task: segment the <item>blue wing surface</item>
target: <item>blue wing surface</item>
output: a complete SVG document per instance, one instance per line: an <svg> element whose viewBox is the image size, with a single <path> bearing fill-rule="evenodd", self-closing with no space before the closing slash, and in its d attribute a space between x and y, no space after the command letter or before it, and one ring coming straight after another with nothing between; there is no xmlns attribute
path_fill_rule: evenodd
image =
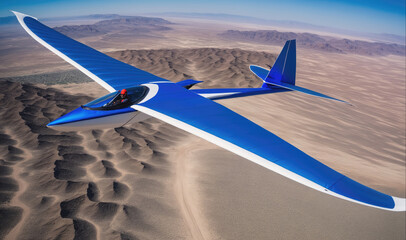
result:
<svg viewBox="0 0 406 240"><path fill-rule="evenodd" d="M174 84L168 83L158 83L156 84L145 84L154 90L155 95L147 100L131 107L135 109L192 133L258 164L307 186L328 194L351 201L379 208L396 211L405 211L405 199L393 197L382 193L361 184L349 178L321 163L272 133L225 107Z"/></svg>
<svg viewBox="0 0 406 240"><path fill-rule="evenodd" d="M70 38L52 29L38 21L36 18L20 13L14 12L23 28L36 40L41 44L77 68L111 92L121 89L126 88L145 83L159 81L169 81L117 60L81 43Z"/></svg>

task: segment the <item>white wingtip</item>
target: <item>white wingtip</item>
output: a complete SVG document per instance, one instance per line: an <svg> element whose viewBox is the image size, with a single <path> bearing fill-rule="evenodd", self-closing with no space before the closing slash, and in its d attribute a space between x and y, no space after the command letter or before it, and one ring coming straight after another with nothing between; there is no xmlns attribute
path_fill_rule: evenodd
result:
<svg viewBox="0 0 406 240"><path fill-rule="evenodd" d="M394 201L395 205L393 209L391 210L396 211L406 211L406 198L404 198L392 197Z"/></svg>
<svg viewBox="0 0 406 240"><path fill-rule="evenodd" d="M21 20L25 17L30 17L35 19L38 20L38 19L32 16L22 13L16 11L10 10L12 13L16 15L16 17L20 20L21 18Z"/></svg>

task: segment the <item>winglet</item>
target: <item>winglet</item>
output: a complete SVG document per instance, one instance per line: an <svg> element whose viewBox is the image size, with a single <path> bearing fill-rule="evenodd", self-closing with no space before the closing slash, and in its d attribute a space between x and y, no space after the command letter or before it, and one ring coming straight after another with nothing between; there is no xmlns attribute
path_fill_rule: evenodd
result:
<svg viewBox="0 0 406 240"><path fill-rule="evenodd" d="M406 199L404 198L392 197L394 201L395 205L392 211L406 211Z"/></svg>
<svg viewBox="0 0 406 240"><path fill-rule="evenodd" d="M14 14L15 14L18 20L20 21L20 20L22 21L24 17L30 17L36 20L38 20L37 18L26 14L11 10L10 11Z"/></svg>

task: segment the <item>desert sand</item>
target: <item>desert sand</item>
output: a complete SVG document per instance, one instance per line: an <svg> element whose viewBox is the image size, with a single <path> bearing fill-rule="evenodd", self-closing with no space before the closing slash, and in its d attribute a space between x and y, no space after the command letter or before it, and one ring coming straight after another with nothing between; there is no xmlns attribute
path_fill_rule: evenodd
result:
<svg viewBox="0 0 406 240"><path fill-rule="evenodd" d="M48 122L73 109L108 92L94 83L47 86L0 82L1 115L0 122L0 178L1 219L0 237L8 239L267 239L405 239L405 213L390 212L350 203L315 191L287 179L187 133L155 119L120 128L77 132L60 132L44 127ZM329 166L364 184L391 195L405 198L405 59L399 56L371 57L326 53L298 49L297 84L351 102L353 106L291 92L217 101L264 127ZM248 69L249 64L272 65L281 47L236 42L208 41L205 48L190 48L194 45L203 47L205 39L195 37L209 31L203 28L188 38L176 39L166 45L158 46L163 39L152 40L153 50L129 50L108 52L113 57L173 81L191 78L204 81L197 88L220 87L258 87L261 83ZM70 68L55 61L58 70ZM45 58L58 60L54 55ZM136 42L139 48L144 42ZM189 30L186 26L178 31Z"/></svg>

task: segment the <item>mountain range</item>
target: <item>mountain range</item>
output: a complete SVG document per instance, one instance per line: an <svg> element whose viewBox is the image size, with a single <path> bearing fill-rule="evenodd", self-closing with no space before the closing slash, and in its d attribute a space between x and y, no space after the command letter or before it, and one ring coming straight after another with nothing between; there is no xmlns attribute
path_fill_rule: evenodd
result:
<svg viewBox="0 0 406 240"><path fill-rule="evenodd" d="M366 41L335 38L328 38L316 34L308 33L280 32L275 30L242 31L234 30L229 30L219 34L219 36L226 39L236 41L254 42L261 43L282 45L286 40L295 39L297 40L297 45L302 47L336 53L348 53L364 55L396 55L405 56L405 46L393 43L370 42Z"/></svg>

